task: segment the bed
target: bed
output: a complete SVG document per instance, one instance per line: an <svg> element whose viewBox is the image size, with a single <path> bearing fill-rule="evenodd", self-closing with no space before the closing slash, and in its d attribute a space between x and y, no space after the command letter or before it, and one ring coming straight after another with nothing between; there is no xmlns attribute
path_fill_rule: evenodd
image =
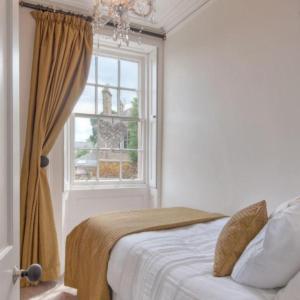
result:
<svg viewBox="0 0 300 300"><path fill-rule="evenodd" d="M224 278L217 278L212 276L212 270L215 245L220 231L229 218L224 218L219 220L175 229L134 234L129 235L119 240L112 250L108 266L107 279L113 293L113 300L268 300L273 299L278 290L264 290L252 288L235 283L230 277Z"/></svg>

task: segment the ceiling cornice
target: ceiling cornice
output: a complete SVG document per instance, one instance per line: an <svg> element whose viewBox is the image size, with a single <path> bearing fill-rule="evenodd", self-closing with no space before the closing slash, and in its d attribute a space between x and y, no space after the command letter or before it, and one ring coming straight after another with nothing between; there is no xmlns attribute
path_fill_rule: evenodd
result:
<svg viewBox="0 0 300 300"><path fill-rule="evenodd" d="M26 0L26 2L43 5L44 6L51 7L57 9L61 9L68 10L74 12L83 14L88 15L91 13L91 9L89 9L83 1L65 0L61 1L57 0Z"/></svg>
<svg viewBox="0 0 300 300"><path fill-rule="evenodd" d="M165 12L157 12L157 19L155 24L150 24L152 23L142 18L133 17L132 20L133 23L145 27L149 30L159 33L167 33L174 29L184 21L195 12L197 11L211 0L169 0L170 5L165 5L167 8ZM80 1L72 0L65 0L61 1L57 0L30 0L26 2L36 3L49 6L53 6L56 8L60 8L87 15L90 15L92 6L93 0Z"/></svg>
<svg viewBox="0 0 300 300"><path fill-rule="evenodd" d="M197 11L210 1L211 0L178 0L176 5L173 6L166 14L162 16L161 25L162 29L163 27L166 33L167 33L174 29L194 13Z"/></svg>

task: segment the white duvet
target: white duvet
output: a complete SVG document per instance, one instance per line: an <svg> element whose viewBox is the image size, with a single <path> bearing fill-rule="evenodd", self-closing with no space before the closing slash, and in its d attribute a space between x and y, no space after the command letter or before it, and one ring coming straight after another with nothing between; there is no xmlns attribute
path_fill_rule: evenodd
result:
<svg viewBox="0 0 300 300"><path fill-rule="evenodd" d="M215 246L219 233L228 219L223 219L204 224L198 224L178 229L143 233L130 235L121 239L114 247L110 257L107 276L114 295L114 300L266 300L273 299L277 290L263 290L247 287L236 283L230 278L216 278L212 276L213 259Z"/></svg>

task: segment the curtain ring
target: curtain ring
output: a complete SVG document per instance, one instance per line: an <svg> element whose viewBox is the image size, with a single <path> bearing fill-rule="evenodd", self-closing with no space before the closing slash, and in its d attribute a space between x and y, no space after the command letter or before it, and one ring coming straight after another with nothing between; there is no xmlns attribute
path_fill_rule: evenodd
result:
<svg viewBox="0 0 300 300"><path fill-rule="evenodd" d="M44 168L48 166L49 164L49 160L47 156L41 156L40 165L41 168Z"/></svg>

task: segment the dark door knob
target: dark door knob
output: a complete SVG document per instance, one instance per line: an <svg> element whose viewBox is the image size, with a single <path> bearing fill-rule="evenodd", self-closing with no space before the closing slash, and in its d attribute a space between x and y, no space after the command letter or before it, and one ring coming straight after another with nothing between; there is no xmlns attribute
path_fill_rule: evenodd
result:
<svg viewBox="0 0 300 300"><path fill-rule="evenodd" d="M28 281L34 283L40 280L42 275L42 267L38 264L33 264L26 270L19 270L16 266L14 269L13 276L13 280L14 284L19 278L27 278Z"/></svg>

